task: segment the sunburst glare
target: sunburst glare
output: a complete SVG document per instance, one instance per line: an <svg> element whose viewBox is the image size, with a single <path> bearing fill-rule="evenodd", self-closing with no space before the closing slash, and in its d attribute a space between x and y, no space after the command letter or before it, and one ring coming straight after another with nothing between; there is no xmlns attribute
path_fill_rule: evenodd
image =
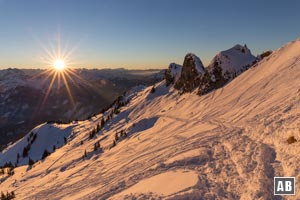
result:
<svg viewBox="0 0 300 200"><path fill-rule="evenodd" d="M57 46L50 43L48 49L44 44L40 42L39 43L43 50L45 55L42 56L44 65L48 68L37 76L44 77L44 84L48 84L48 88L45 94L41 103L41 108L44 106L51 92L54 88L58 89L64 87L66 90L70 100L71 104L75 107L74 97L71 90L70 83L74 86L77 84L86 84L86 81L77 75L76 71L72 67L76 64L70 61L72 61L71 57L74 52L78 47L71 48L73 49L68 50L68 45L65 45L62 49L61 46L60 34L57 38ZM73 80L76 79L77 81Z"/></svg>
<svg viewBox="0 0 300 200"><path fill-rule="evenodd" d="M55 60L53 64L54 68L58 71L63 71L65 68L65 62L63 60L59 59L57 60Z"/></svg>

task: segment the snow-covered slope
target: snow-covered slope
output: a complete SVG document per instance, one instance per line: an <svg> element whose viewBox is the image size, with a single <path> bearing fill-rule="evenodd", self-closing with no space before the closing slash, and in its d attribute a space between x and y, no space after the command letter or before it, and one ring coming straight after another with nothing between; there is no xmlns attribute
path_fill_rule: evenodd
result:
<svg viewBox="0 0 300 200"><path fill-rule="evenodd" d="M24 137L12 145L3 150L0 154L0 166L6 165L4 164L9 163L16 165L27 165L30 157L34 161L41 160L43 154L45 150L48 152L53 152L57 148L61 147L64 143L68 136L72 137L71 131L73 126L68 124L68 125L47 124L43 124L36 127L29 133ZM24 148L28 155L23 157Z"/></svg>
<svg viewBox="0 0 300 200"><path fill-rule="evenodd" d="M34 164L31 168L27 166L17 167L13 176L0 176L1 183L0 190L7 191L14 191L18 199L130 199L134 197L141 199L157 198L180 199L273 199L273 176L295 176L297 181L300 177L299 155L300 147L298 143L288 144L287 137L294 136L298 141L300 137L299 131L300 115L299 105L300 71L300 41L293 41L272 53L269 57L239 76L222 88L202 96L191 93L180 95L172 86L166 87L165 81L156 84L154 92L150 86L141 91L137 88L127 95L131 100L110 118L110 110L87 121L80 121L76 124L64 125L62 129L71 131L73 136L68 138L68 142L45 159ZM90 140L89 133L103 119L109 118L104 127ZM7 158L6 152L12 152L13 146L0 155L0 159ZM93 150L96 142L100 142L101 149ZM47 125L43 125L35 130L39 134ZM299 193L296 193L295 199L300 199ZM85 150L88 154L83 158ZM64 130L60 134L67 134Z"/></svg>

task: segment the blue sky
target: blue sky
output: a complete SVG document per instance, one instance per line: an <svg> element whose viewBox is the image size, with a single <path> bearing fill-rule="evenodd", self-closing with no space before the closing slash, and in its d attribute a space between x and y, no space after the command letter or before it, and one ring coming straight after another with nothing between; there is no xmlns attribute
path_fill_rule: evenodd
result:
<svg viewBox="0 0 300 200"><path fill-rule="evenodd" d="M204 63L208 64L215 54L219 51L227 49L238 43L242 44L246 43L254 55L268 49L275 49L300 36L299 16L300 1L293 0L287 1L239 1L229 0L225 1L175 0L25 0L0 0L0 68L15 67L25 68L46 67L44 60L47 55L43 48L51 49L51 44L56 46L59 37L61 41L61 46L69 50L75 48L70 59L75 67L112 68L122 67L129 68L166 68L170 62L176 62L182 64L184 56L187 52L192 52L199 56Z"/></svg>

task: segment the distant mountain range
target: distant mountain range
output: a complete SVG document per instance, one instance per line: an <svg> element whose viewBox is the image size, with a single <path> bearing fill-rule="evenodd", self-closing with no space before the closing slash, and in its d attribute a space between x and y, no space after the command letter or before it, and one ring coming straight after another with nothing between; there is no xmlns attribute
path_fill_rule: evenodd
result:
<svg viewBox="0 0 300 200"><path fill-rule="evenodd" d="M69 76L65 75L67 86L64 82L62 76L60 81L56 79L50 89L52 76L49 71L37 69L6 69L0 71L0 146L16 139L22 137L35 126L46 121L64 121L66 122L78 119L85 119L91 115L98 113L107 106L120 95L131 87L142 84L145 85L150 85L162 79L162 70L137 70L115 69L74 69L72 73L69 73ZM50 87L49 94L46 93Z"/></svg>

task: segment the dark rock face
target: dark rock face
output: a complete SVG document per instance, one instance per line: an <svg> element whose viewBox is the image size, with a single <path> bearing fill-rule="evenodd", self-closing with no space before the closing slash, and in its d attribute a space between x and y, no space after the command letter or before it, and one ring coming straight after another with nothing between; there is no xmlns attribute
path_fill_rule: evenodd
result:
<svg viewBox="0 0 300 200"><path fill-rule="evenodd" d="M226 72L224 76L223 73L223 71L221 67L217 64L219 63L215 63L215 66L212 71L208 72L210 71L206 70L203 76L201 76L199 83L199 87L197 93L199 95L203 95L215 89L217 89L225 85L229 80L228 76L225 75L227 74Z"/></svg>
<svg viewBox="0 0 300 200"><path fill-rule="evenodd" d="M165 77L166 82L166 86L170 86L169 85L174 83L174 76L173 78L170 72L171 71L167 69L166 71L165 69L164 79Z"/></svg>
<svg viewBox="0 0 300 200"><path fill-rule="evenodd" d="M193 54L190 53L185 56L185 57L181 73L181 75L178 80L177 82L176 80L174 87L177 89L182 91L183 92L190 92L194 90L195 88L199 86L199 79L205 72L204 66L199 58Z"/></svg>
<svg viewBox="0 0 300 200"><path fill-rule="evenodd" d="M271 52L273 51L269 50L267 51L266 51L262 53L258 56L259 58L259 60L261 60L265 58L266 57L267 57L273 53Z"/></svg>

